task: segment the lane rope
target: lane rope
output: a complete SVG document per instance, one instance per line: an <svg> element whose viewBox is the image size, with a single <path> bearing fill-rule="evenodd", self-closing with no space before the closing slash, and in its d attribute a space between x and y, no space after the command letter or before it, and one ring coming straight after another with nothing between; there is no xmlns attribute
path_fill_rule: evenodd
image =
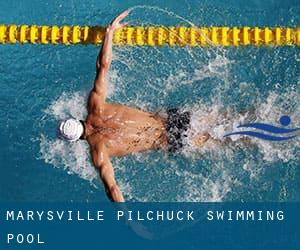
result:
<svg viewBox="0 0 300 250"><path fill-rule="evenodd" d="M256 46L300 46L300 27L188 27L180 26L176 27L172 26L150 26L146 27L138 26L134 27L127 27L115 32L114 37L114 44L118 45L139 46L183 46L197 47L214 46L245 46L249 45ZM0 25L0 44L15 44L17 43L24 44L28 43L33 44L62 44L66 45L89 44L102 44L104 37L106 28L98 26L60 26L13 25Z"/></svg>

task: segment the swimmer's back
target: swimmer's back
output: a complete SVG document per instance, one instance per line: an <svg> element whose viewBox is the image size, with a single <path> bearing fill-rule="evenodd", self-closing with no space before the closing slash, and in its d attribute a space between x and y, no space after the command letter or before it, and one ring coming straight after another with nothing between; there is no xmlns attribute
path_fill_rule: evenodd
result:
<svg viewBox="0 0 300 250"><path fill-rule="evenodd" d="M91 143L98 143L100 140L104 142L111 156L120 156L136 152L138 152L161 147L166 145L165 124L163 119L151 113L123 105L117 104L103 103L101 108L91 109L86 121L90 124L97 130L97 128L101 129L101 138L99 137L100 133L96 133L92 135L98 139L88 140Z"/></svg>

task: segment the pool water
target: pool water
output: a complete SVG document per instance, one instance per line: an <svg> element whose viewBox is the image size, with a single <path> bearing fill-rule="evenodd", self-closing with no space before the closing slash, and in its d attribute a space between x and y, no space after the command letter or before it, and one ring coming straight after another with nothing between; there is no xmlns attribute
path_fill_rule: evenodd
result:
<svg viewBox="0 0 300 250"><path fill-rule="evenodd" d="M88 147L85 142L78 142L71 145L55 138L57 121L72 116L82 119L86 116L86 98L92 86L95 73L95 61L100 47L92 46L82 46L0 45L0 83L1 91L0 106L1 141L0 160L1 165L0 186L0 201L107 201L104 190L97 174L91 164ZM208 130L214 138L222 140L224 133L230 132L241 123L258 121L277 125L282 114L292 117L293 127L300 127L300 74L299 70L300 52L299 47L257 48L251 47L225 48L183 48L115 47L109 82L109 100L155 112L163 112L169 107L178 107L192 111L193 119L191 134ZM118 182L126 200L133 201L300 201L300 135L293 140L277 143L251 139L249 143L236 142L224 145L220 143L209 143L200 150L187 145L181 154L171 155L164 152L146 152L112 160ZM0 2L0 23L33 24L105 25L120 12L128 8L133 9L128 19L131 25L172 25L285 26L299 26L300 1L233 1L148 1L100 1L92 0L20 1L12 0ZM210 117L208 122L201 122L202 117Z"/></svg>

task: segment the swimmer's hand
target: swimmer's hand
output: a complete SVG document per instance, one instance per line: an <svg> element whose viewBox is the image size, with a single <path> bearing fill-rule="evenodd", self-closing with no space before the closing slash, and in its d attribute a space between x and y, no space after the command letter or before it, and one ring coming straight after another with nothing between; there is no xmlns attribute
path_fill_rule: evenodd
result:
<svg viewBox="0 0 300 250"><path fill-rule="evenodd" d="M129 22L121 23L120 23L124 18L128 16L129 12L127 9L126 11L125 11L115 18L107 28L107 32L115 32L115 31L124 27L129 24L127 23Z"/></svg>

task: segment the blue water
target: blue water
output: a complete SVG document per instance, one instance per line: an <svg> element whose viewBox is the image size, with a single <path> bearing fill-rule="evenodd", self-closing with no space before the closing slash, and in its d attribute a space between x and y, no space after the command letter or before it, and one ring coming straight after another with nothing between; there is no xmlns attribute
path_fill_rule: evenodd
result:
<svg viewBox="0 0 300 250"><path fill-rule="evenodd" d="M85 108L86 95L91 88L95 72L95 61L99 48L95 46L80 46L0 45L0 122L1 126L0 135L1 142L0 159L1 166L0 185L0 201L103 201L107 200L102 186L90 162L87 145L82 142L70 145L55 139L55 127L58 120L72 115L82 119L86 113ZM193 123L194 131L201 131L208 127L214 136L219 137L224 132L229 132L241 122L267 122L277 126L281 115L291 115L294 127L300 127L300 78L299 71L300 51L298 47L264 48L178 48L116 47L111 71L109 100L143 108L152 111L160 111L174 105L191 110L196 117L211 117L209 124ZM161 152L148 152L113 160L117 180L127 200L140 201L300 201L300 136L290 141L276 144L252 139L248 145L239 142L228 145L209 145L199 151L189 148L182 154L171 156ZM300 1L220 1L97 1L89 0L43 1L33 0L23 1L11 0L0 2L0 23L33 24L54 24L105 25L120 12L128 8L133 8L128 20L131 25L190 25L269 26L299 26L300 16Z"/></svg>

